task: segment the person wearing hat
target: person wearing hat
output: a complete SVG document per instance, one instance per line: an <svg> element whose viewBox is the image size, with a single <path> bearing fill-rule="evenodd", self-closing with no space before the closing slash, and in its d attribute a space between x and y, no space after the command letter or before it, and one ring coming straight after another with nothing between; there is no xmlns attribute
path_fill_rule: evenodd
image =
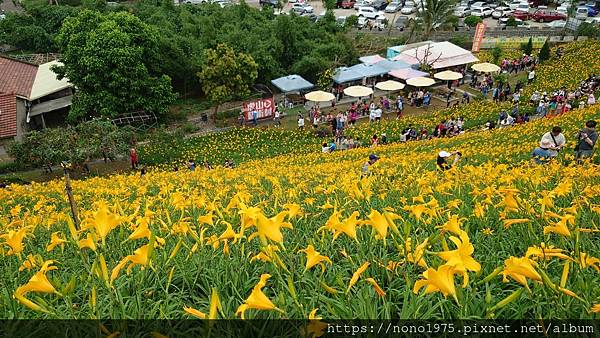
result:
<svg viewBox="0 0 600 338"><path fill-rule="evenodd" d="M372 165L376 163L379 159L379 157L373 153L369 155L369 160L363 164L362 168L362 172L361 177L362 178L366 176L370 173L369 170Z"/></svg>
<svg viewBox="0 0 600 338"><path fill-rule="evenodd" d="M445 151L441 151L438 153L437 162L437 166L442 170L448 170L458 162L462 154L460 152L456 151L450 153L450 152ZM448 162L448 158L452 156L455 156L451 166Z"/></svg>
<svg viewBox="0 0 600 338"><path fill-rule="evenodd" d="M533 162L537 164L542 164L548 162L552 156L550 151L549 150L552 146L552 142L546 139L542 139L540 143L540 146L535 148L532 152L531 154L533 159Z"/></svg>

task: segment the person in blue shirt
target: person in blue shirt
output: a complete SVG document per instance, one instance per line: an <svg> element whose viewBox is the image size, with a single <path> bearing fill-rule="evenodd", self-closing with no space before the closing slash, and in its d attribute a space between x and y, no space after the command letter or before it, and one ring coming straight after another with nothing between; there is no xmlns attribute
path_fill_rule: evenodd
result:
<svg viewBox="0 0 600 338"><path fill-rule="evenodd" d="M336 143L333 141L332 140L329 146L329 152L332 152L336 150L337 148Z"/></svg>
<svg viewBox="0 0 600 338"><path fill-rule="evenodd" d="M258 114L257 110L253 110L252 113L253 123L256 127L257 123Z"/></svg>

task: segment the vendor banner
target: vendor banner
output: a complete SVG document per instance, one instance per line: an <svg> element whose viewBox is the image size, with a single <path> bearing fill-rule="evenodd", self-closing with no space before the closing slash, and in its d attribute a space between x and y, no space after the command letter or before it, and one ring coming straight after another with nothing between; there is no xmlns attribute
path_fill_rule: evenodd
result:
<svg viewBox="0 0 600 338"><path fill-rule="evenodd" d="M497 46L507 49L520 49L521 45L528 42L529 37L511 37L489 38L487 37L482 40L480 48L483 49L491 49ZM534 50L535 49L540 49L546 41L547 37L543 36L537 37L531 37Z"/></svg>
<svg viewBox="0 0 600 338"><path fill-rule="evenodd" d="M472 46L472 51L477 53L480 49L482 41L484 37L486 26L484 22L479 22L476 27Z"/></svg>
<svg viewBox="0 0 600 338"><path fill-rule="evenodd" d="M243 110L245 114L246 120L253 120L253 112L256 111L257 113L257 119L271 118L274 114L274 101L273 97L269 97L271 98L260 99L244 102L243 106Z"/></svg>

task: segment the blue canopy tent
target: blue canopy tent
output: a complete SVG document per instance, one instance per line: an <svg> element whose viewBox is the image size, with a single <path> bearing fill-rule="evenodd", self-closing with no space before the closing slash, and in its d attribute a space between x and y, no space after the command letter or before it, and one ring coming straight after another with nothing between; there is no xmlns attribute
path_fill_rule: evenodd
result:
<svg viewBox="0 0 600 338"><path fill-rule="evenodd" d="M350 68L346 67L341 67L336 69L334 73L333 78L334 82L338 83L338 84L355 81L360 80L364 77L363 76L362 74Z"/></svg>
<svg viewBox="0 0 600 338"><path fill-rule="evenodd" d="M389 71L390 71L409 68L411 67L411 65L403 61L394 61L386 59L375 63L376 66L381 67Z"/></svg>
<svg viewBox="0 0 600 338"><path fill-rule="evenodd" d="M281 92L285 93L290 92L294 92L312 88L314 85L298 75L290 75L278 78L271 81L272 84L278 88Z"/></svg>
<svg viewBox="0 0 600 338"><path fill-rule="evenodd" d="M362 75L362 78L369 78L387 74L389 71L384 68L379 66L376 64L366 64L362 63L353 66L349 68L349 69L353 70Z"/></svg>

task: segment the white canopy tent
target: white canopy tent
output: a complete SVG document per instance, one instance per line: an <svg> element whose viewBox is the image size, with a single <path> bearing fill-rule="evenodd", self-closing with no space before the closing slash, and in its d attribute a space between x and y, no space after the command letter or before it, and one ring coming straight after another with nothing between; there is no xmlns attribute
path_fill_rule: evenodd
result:
<svg viewBox="0 0 600 338"><path fill-rule="evenodd" d="M432 62L433 69L440 69L477 62L480 60L471 53L471 52L453 44L447 41L442 42L434 42L403 51L392 59L405 62L409 64L422 63L426 58L428 63Z"/></svg>

